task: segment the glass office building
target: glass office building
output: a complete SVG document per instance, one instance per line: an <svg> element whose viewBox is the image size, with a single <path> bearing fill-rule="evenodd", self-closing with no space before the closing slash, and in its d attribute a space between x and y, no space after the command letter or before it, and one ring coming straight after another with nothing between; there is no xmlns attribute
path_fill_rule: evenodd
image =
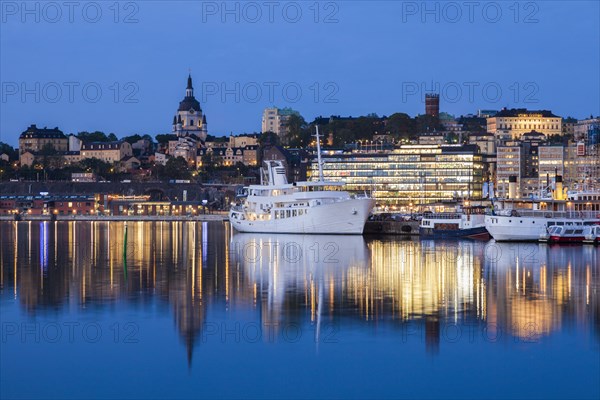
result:
<svg viewBox="0 0 600 400"><path fill-rule="evenodd" d="M478 199L482 198L483 174L483 161L477 145L405 145L393 150L374 152L348 152L332 150L322 150L322 158L324 179L329 181L344 182L348 191L355 193L369 192L376 200L378 205L415 205L460 199ZM309 180L318 180L318 167L315 155L309 171Z"/></svg>

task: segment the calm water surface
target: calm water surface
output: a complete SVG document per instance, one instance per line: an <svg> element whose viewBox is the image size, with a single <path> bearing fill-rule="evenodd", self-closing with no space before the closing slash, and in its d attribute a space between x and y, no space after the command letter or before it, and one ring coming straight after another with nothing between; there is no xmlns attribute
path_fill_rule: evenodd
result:
<svg viewBox="0 0 600 400"><path fill-rule="evenodd" d="M600 249L588 246L558 247L534 244L505 244L464 241L428 241L338 236L254 235L233 233L228 223L129 223L126 234L123 222L1 222L0 227L0 317L1 321L0 398L64 398L109 397L332 398L441 398L600 398Z"/></svg>

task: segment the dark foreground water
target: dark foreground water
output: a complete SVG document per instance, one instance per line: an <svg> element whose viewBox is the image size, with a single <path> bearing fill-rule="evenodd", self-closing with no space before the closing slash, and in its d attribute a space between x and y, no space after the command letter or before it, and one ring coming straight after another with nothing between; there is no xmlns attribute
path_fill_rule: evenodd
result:
<svg viewBox="0 0 600 400"><path fill-rule="evenodd" d="M50 222L0 222L0 317L1 321L0 398L212 397L229 398L404 398L598 398L600 394L600 249L588 246L548 247L544 245L408 240L338 236L254 235L232 233L227 223L128 223L126 247L123 223Z"/></svg>

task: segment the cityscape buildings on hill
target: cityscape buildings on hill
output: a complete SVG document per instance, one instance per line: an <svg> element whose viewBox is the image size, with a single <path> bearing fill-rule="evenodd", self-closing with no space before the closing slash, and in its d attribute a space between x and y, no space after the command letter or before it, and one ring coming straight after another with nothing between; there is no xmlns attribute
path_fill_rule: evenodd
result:
<svg viewBox="0 0 600 400"><path fill-rule="evenodd" d="M191 73L187 79L184 99L179 103L170 132L157 136L158 144L149 136L135 136L119 140L113 135L99 139L97 134L66 135L58 128L39 128L33 123L19 136L18 165L43 171L80 165L88 160L98 160L111 166L111 171L132 175L134 179L147 177L144 166L168 165L169 160L181 159L191 171L243 166L252 170L236 170L238 174L246 173L243 182L256 181L258 174L251 176L264 160L280 159L287 166L290 180L315 179L316 153L314 140L310 139L315 124L321 125L324 132L323 147L324 171L327 179L345 183L350 192L369 191L381 204L396 205L423 204L450 200L508 196L509 181L516 182L522 198L548 195L553 189L555 175L562 175L567 189L578 189L599 186L600 166L598 151L600 140L600 118L592 116L581 120L560 117L547 110L510 109L486 110L457 118L440 110L440 96L436 93L425 94L425 113L412 119L404 114L379 117L374 113L364 117L318 117L311 123L305 123L299 112L289 108L268 107L263 110L261 133L210 137L204 111L195 96ZM293 128L296 135L309 135L305 146L290 147L292 131L291 121L295 116L300 125ZM0 160L10 165L10 154L3 153ZM85 179L100 179L100 174L92 171ZM403 132L408 136L397 136Z"/></svg>

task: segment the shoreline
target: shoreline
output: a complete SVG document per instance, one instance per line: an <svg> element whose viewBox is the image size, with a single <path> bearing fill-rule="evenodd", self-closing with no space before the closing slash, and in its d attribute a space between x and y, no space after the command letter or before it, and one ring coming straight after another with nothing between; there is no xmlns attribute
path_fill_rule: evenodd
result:
<svg viewBox="0 0 600 400"><path fill-rule="evenodd" d="M207 214L195 216L108 216L82 215L18 215L20 216L10 215L0 216L0 221L22 221L26 222L33 221L91 221L100 222L104 221L109 222L115 221L148 222L161 222L184 221L204 222L209 221L229 221L228 213L219 213L217 214Z"/></svg>

